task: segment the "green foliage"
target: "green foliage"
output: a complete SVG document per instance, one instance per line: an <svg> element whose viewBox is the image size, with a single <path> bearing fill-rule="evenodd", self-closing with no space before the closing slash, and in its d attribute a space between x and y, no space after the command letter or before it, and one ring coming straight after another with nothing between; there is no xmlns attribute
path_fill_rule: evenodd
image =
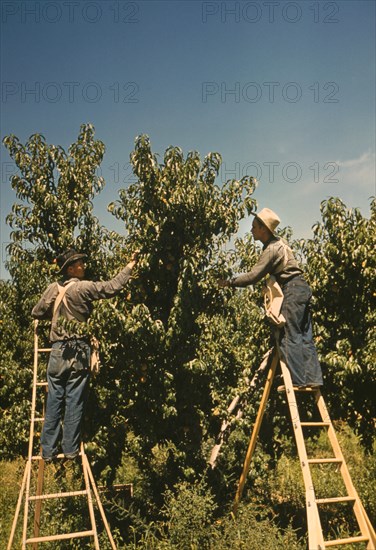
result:
<svg viewBox="0 0 376 550"><path fill-rule="evenodd" d="M376 200L371 201L371 219L364 218L358 209L349 209L336 197L323 202L321 206L323 222L313 227L314 237L302 243L302 249L307 261L307 270L315 298L313 308L316 339L322 362L327 390L330 397L330 409L333 417L345 419L355 428L370 448L374 432L376 412L376 403L374 397L376 393L376 286L375 275L376 261L374 252L376 247Z"/></svg>
<svg viewBox="0 0 376 550"><path fill-rule="evenodd" d="M26 453L29 434L30 404L32 373L32 355L30 347L30 336L24 340L20 321L17 315L17 295L15 286L11 282L0 281L0 459L15 456Z"/></svg>
<svg viewBox="0 0 376 550"><path fill-rule="evenodd" d="M256 505L246 506L242 505L239 510L236 519L232 514L224 518L223 522L217 530L211 548L215 547L220 550L241 549L263 550L267 548L271 550L279 550L287 548L290 550L303 550L306 546L300 543L295 532L290 526L283 530L278 528L275 523L269 520L276 518L272 516L268 518L268 511Z"/></svg>
<svg viewBox="0 0 376 550"><path fill-rule="evenodd" d="M131 162L138 181L120 192L120 201L109 206L110 211L118 218L123 220L129 236L127 240L130 247L141 250L136 287L131 289L130 301L137 303L141 301L147 306L153 318L162 320L166 327L168 342L171 347L178 344L174 338L178 324L180 332L190 328L192 321L203 308L218 302L218 292L213 291L212 261L214 257L218 269L218 250L237 230L239 220L254 207L254 200L250 198L256 184L252 178L244 178L240 181L230 180L222 190L215 183L215 178L218 174L221 162L220 154L210 153L201 164L199 154L191 151L184 160L181 148L169 147L164 155L164 164L159 165L151 149L147 136L140 136L136 141L135 151L131 155ZM223 270L223 258L221 264Z"/></svg>
<svg viewBox="0 0 376 550"><path fill-rule="evenodd" d="M163 511L166 517L165 521L168 531L169 547L174 548L189 549L209 548L213 537L211 526L215 512L215 504L214 499L205 483L191 484L185 482L177 485L173 491L168 490L165 495L165 504Z"/></svg>
<svg viewBox="0 0 376 550"><path fill-rule="evenodd" d="M158 500L165 478L169 478L170 487L178 478L194 479L206 459L202 451L202 438L209 428L215 395L212 378L215 365L201 359L200 343L213 320L213 316L225 308L226 296L217 288L216 279L230 269L220 248L237 229L239 220L255 205L251 195L256 184L251 177L238 181L230 181L222 190L214 184L220 165L220 155L211 153L201 162L198 153L189 153L185 159L180 149L171 147L166 151L163 164L158 164L147 137L142 136L136 139L135 151L131 155L131 162L138 181L125 190L120 190L120 201L109 206L110 210L124 222L127 234L126 247L141 250L136 276L125 293L112 304L104 303L97 307L90 324L101 342L103 358L112 368L105 392L99 388L98 394L106 410L115 411L140 439L140 448L136 458L142 470L146 468L153 479L154 499ZM162 447L168 447L168 457L162 471L150 470L150 463L143 459ZM236 371L228 360L223 369L223 379L230 377L236 387ZM121 445L115 450L109 439L111 456L120 458Z"/></svg>
<svg viewBox="0 0 376 550"><path fill-rule="evenodd" d="M92 215L92 205L91 201L104 185L104 180L96 175L96 170L102 160L104 152L104 143L94 139L94 128L90 125L82 125L77 142L71 145L67 154L62 147L47 144L44 137L39 134L32 135L26 144L22 145L14 135L6 136L3 141L21 173L12 177L12 186L21 202L14 205L7 221L12 229L10 251L12 257L11 264L20 262L24 258L22 245L25 240L43 249L46 255L45 260L52 260L56 254L72 245L74 232L77 227L83 230L80 240L80 248L85 249L85 236L95 229L95 221Z"/></svg>
<svg viewBox="0 0 376 550"><path fill-rule="evenodd" d="M3 460L0 461L0 507L1 511L0 518L0 548L7 548L8 539L10 532L17 500L23 476L24 461L19 459L12 462L8 462Z"/></svg>

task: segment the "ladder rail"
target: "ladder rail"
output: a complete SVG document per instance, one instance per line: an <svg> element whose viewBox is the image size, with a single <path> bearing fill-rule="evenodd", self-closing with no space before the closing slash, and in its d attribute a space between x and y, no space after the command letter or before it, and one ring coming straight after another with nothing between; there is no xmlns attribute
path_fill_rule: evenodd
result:
<svg viewBox="0 0 376 550"><path fill-rule="evenodd" d="M28 524L29 508L29 499L31 478L32 464L31 462L33 453L34 434L36 407L38 372L38 345L39 341L38 334L38 320L34 320L34 347L33 370L33 378L32 395L31 412L29 436L28 455L27 459L28 463L25 491L24 514L22 541L22 549L26 549L26 544Z"/></svg>
<svg viewBox="0 0 376 550"><path fill-rule="evenodd" d="M301 426L298 406L293 386L290 371L280 357L280 364L285 385L287 399L296 443L298 451L305 489L306 497L306 508L308 528L309 548L324 550L324 539L322 529L311 472L309 466L308 457L305 444L303 431Z"/></svg>
<svg viewBox="0 0 376 550"><path fill-rule="evenodd" d="M24 513L23 524L22 545L22 549L24 550L26 547L27 531L28 525L29 503L28 499L29 497L30 492L31 470L31 462L28 458L28 462L29 466L27 469L27 473L25 491Z"/></svg>
<svg viewBox="0 0 376 550"><path fill-rule="evenodd" d="M323 420L326 419L330 422L328 429L328 438L332 447L335 457L341 461L340 468L341 475L349 497L354 498L354 512L360 529L362 533L366 533L372 546L369 546L370 550L376 548L376 536L374 528L369 520L353 482L336 434L321 392L318 390L316 397L316 403L321 416Z"/></svg>
<svg viewBox="0 0 376 550"><path fill-rule="evenodd" d="M81 441L81 459L84 476L85 485L87 493L88 504L90 520L92 528L94 539L94 545L96 550L100 550L97 531L93 504L88 473L86 466L87 462L85 462L86 457L83 446L83 444Z"/></svg>
<svg viewBox="0 0 376 550"><path fill-rule="evenodd" d="M33 530L35 539L39 537L40 529L40 521L43 503L41 499L37 499L35 506L34 515L34 528ZM40 496L43 492L44 480L44 475L45 463L43 459L38 462L38 474L37 481L36 496ZM45 412L45 401L43 404L42 417L44 422ZM38 550L38 543L33 543L33 550ZM48 391L48 386L46 382L45 391ZM35 421L39 419L34 418L34 430L35 428ZM40 349L37 345L37 352L40 352ZM38 340L38 336L36 332L36 337ZM30 459L33 460L33 454ZM36 382L36 386L38 386L38 382ZM29 497L30 502L31 497Z"/></svg>
<svg viewBox="0 0 376 550"><path fill-rule="evenodd" d="M29 436L28 457L29 461L33 454L34 432L35 421L36 411L36 405L37 391L36 391L38 379L38 345L39 341L38 334L38 320L34 320L34 348L33 371L33 377L32 400L31 408L30 431Z"/></svg>
<svg viewBox="0 0 376 550"><path fill-rule="evenodd" d="M275 352L272 357L272 361L269 369L265 386L255 423L253 429L250 441L246 455L243 467L234 501L233 506L233 513L236 514L243 491L246 479L249 472L251 462L254 452L263 417L269 396L275 373L278 362L278 356Z"/></svg>
<svg viewBox="0 0 376 550"><path fill-rule="evenodd" d="M34 537L38 537L40 530L40 519L42 507L43 504L41 499L38 498L35 505L34 516L34 526L33 530L34 534ZM37 484L36 493L37 497L41 495L43 491L44 479L44 468L45 464L43 460L38 462L38 469ZM38 544L33 544L33 550L37 550ZM29 496L29 502L34 498Z"/></svg>
<svg viewBox="0 0 376 550"><path fill-rule="evenodd" d="M22 501L25 491L26 484L28 472L28 468L31 463L27 462L24 472L22 483L20 489L14 517L12 524L11 531L8 542L7 550L11 550L13 543L15 533L21 508L22 504Z"/></svg>
<svg viewBox="0 0 376 550"><path fill-rule="evenodd" d="M105 513L98 491L91 469L89 462L86 455L84 453L83 458L86 464L86 467L90 482L95 496L96 502L98 506L107 534L109 540L111 545L112 550L116 550L116 545L111 532Z"/></svg>

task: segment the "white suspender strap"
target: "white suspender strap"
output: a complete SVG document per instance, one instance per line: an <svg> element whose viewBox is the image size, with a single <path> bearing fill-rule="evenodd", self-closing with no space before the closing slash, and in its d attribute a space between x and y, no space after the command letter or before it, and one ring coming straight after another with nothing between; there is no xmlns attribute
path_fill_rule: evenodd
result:
<svg viewBox="0 0 376 550"><path fill-rule="evenodd" d="M66 292L69 287L76 283L76 281L72 281L67 284L67 285L63 286L58 284L58 289L59 293L55 301L54 305L52 321L53 322L56 320L58 309L62 301L65 297ZM65 304L65 299L64 302Z"/></svg>

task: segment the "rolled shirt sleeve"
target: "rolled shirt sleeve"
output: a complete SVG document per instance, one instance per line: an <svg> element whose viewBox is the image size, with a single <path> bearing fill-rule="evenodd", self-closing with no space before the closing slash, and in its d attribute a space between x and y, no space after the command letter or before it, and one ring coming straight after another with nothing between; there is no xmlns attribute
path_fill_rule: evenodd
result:
<svg viewBox="0 0 376 550"><path fill-rule="evenodd" d="M254 284L258 282L267 275L275 275L278 283L282 284L296 276L302 274L302 270L299 266L290 248L285 246L279 237L273 237L264 247L259 259L253 268L247 273L242 274L230 280L230 286L235 287L245 287Z"/></svg>
<svg viewBox="0 0 376 550"><path fill-rule="evenodd" d="M80 282L79 285L82 296L88 300L93 301L105 298L111 298L119 293L131 277L131 270L129 267L125 267L121 272L112 279L108 281L99 282L85 281Z"/></svg>
<svg viewBox="0 0 376 550"><path fill-rule="evenodd" d="M111 298L118 294L130 279L132 269L127 266L111 280L94 282L85 280L74 279L70 279L60 283L60 285L66 285L74 280L75 283L68 288L65 295L66 305L63 301L59 306L58 315L68 320L76 320L80 322L86 321L89 317L92 311L92 302L106 298ZM32 311L32 317L36 319L52 319L53 315L54 304L59 292L59 285L55 282L48 287ZM68 338L75 337L75 335L67 334L63 328L58 325L57 320L53 320L51 328L50 337L52 342Z"/></svg>
<svg viewBox="0 0 376 550"><path fill-rule="evenodd" d="M263 251L259 259L250 272L242 274L230 280L230 286L237 287L245 287L259 282L262 278L276 270L281 264L284 258L283 249L281 255L274 246L267 246Z"/></svg>

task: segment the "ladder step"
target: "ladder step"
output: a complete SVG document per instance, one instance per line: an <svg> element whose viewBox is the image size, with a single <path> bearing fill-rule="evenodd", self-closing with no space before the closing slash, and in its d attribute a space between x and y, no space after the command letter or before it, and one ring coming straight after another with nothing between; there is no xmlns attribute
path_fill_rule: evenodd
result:
<svg viewBox="0 0 376 550"><path fill-rule="evenodd" d="M64 534L47 536L41 537L37 537L26 539L26 544L28 544L40 542L44 542L56 540L70 539L74 538L94 536L96 534L93 530L87 531L75 532Z"/></svg>
<svg viewBox="0 0 376 550"><path fill-rule="evenodd" d="M304 386L300 387L296 386L293 386L292 388L294 392L315 392L320 391L320 387L310 387ZM286 387L283 385L277 387L277 391L280 392L286 391ZM288 394L290 391L288 388L287 390Z"/></svg>
<svg viewBox="0 0 376 550"><path fill-rule="evenodd" d="M329 422L301 422L301 426L307 426L320 427L324 427L329 426L332 424Z"/></svg>
<svg viewBox="0 0 376 550"><path fill-rule="evenodd" d="M42 422L46 419L43 417L37 417L32 420L35 422Z"/></svg>
<svg viewBox="0 0 376 550"><path fill-rule="evenodd" d="M28 500L31 501L39 500L50 499L79 496L83 495L87 495L89 493L85 490L82 490L78 491L73 491L61 493L54 493L42 495L37 495L28 497Z"/></svg>
<svg viewBox="0 0 376 550"><path fill-rule="evenodd" d="M339 539L327 541L326 540L324 544L325 548L328 548L334 546L350 544L352 543L369 542L369 538L365 536L358 536L356 537L352 537L343 539Z"/></svg>
<svg viewBox="0 0 376 550"><path fill-rule="evenodd" d="M30 458L33 460L43 460L41 455L34 455ZM55 459L57 459L66 458L64 454L62 453L61 453L57 455L56 454ZM80 451L77 456L77 457L82 455L82 453Z"/></svg>
<svg viewBox="0 0 376 550"><path fill-rule="evenodd" d="M42 352L40 353L47 352L51 352L52 350L52 348L38 348L38 352Z"/></svg>
<svg viewBox="0 0 376 550"><path fill-rule="evenodd" d="M316 503L319 504L328 504L332 503L349 502L353 502L357 501L355 497L348 496L344 496L342 497L334 497L330 498L316 499Z"/></svg>
<svg viewBox="0 0 376 550"><path fill-rule="evenodd" d="M39 386L46 386L49 384L46 382L37 382L36 385Z"/></svg>
<svg viewBox="0 0 376 550"><path fill-rule="evenodd" d="M341 463L344 461L340 458L336 458L332 457L334 458L322 458L312 459L308 459L308 463L311 464L315 464L334 463Z"/></svg>
<svg viewBox="0 0 376 550"><path fill-rule="evenodd" d="M293 387L294 391L299 392L315 392L320 391L320 387Z"/></svg>

